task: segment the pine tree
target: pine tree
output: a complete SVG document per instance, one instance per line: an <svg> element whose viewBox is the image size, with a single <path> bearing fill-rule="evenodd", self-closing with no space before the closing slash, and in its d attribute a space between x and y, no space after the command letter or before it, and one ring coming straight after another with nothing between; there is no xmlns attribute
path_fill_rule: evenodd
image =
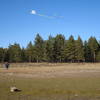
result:
<svg viewBox="0 0 100 100"><path fill-rule="evenodd" d="M39 62L43 61L44 57L44 42L42 38L39 34L37 34L35 40L35 45L34 43L35 49L36 53L35 51L36 57L37 62Z"/></svg>
<svg viewBox="0 0 100 100"><path fill-rule="evenodd" d="M100 62L100 40L99 43L99 48L97 52L96 59L96 61Z"/></svg>
<svg viewBox="0 0 100 100"><path fill-rule="evenodd" d="M91 52L89 46L88 48L88 44L86 40L84 43L84 52L85 62L90 62L91 60Z"/></svg>
<svg viewBox="0 0 100 100"><path fill-rule="evenodd" d="M99 46L98 42L95 37L90 37L88 41L88 45L90 49L91 53L91 61L94 62L96 61L96 56L97 52L96 54L97 50L98 52Z"/></svg>
<svg viewBox="0 0 100 100"><path fill-rule="evenodd" d="M9 62L9 52L8 48L4 48L4 60L5 62Z"/></svg>
<svg viewBox="0 0 100 100"><path fill-rule="evenodd" d="M44 41L40 35L38 34L37 34L33 45L32 42L29 42L28 46L27 44L27 48L23 48L21 49L20 45L16 43L12 45L8 45L10 46L7 48L0 48L0 62L8 61L13 62L45 62L45 61L48 62L77 62L83 61L88 62L96 62L96 61L100 62L100 41L98 42L95 37L90 37L89 40L84 42L84 46L82 40L79 36L77 40L74 40L74 37L71 35L68 40L65 40L65 37L61 34L59 34L55 37L49 36L49 39Z"/></svg>
<svg viewBox="0 0 100 100"><path fill-rule="evenodd" d="M100 62L100 50L99 50L96 57L96 61L99 62Z"/></svg>
<svg viewBox="0 0 100 100"><path fill-rule="evenodd" d="M26 52L27 57L29 62L32 62L33 50L33 46L31 41L30 41L27 47Z"/></svg>
<svg viewBox="0 0 100 100"><path fill-rule="evenodd" d="M21 51L21 56L22 62L27 62L27 57L25 48L22 48Z"/></svg>
<svg viewBox="0 0 100 100"><path fill-rule="evenodd" d="M45 61L52 62L54 61L53 50L54 38L51 36L48 37L50 38L46 41L45 46L46 59L47 60Z"/></svg>
<svg viewBox="0 0 100 100"><path fill-rule="evenodd" d="M4 49L2 48L0 48L0 62L3 62L4 60L5 52L4 54Z"/></svg>
<svg viewBox="0 0 100 100"><path fill-rule="evenodd" d="M9 49L8 50L9 54L9 58L10 62L21 62L22 61L21 56L21 49L19 44L15 43L14 45L9 45Z"/></svg>
<svg viewBox="0 0 100 100"><path fill-rule="evenodd" d="M63 54L65 42L65 37L62 35L60 34L56 36L54 41L53 50L54 58L56 59L53 59L57 62L62 62L63 60Z"/></svg>
<svg viewBox="0 0 100 100"><path fill-rule="evenodd" d="M79 35L78 40L76 40L75 47L75 53L76 59L78 62L83 61L84 61L84 49L82 40Z"/></svg>
<svg viewBox="0 0 100 100"><path fill-rule="evenodd" d="M71 35L68 41L66 42L64 52L66 62L67 61L69 61L74 62L75 60L75 41L73 36Z"/></svg>
<svg viewBox="0 0 100 100"><path fill-rule="evenodd" d="M28 62L36 62L37 58L37 50L33 44L31 43L33 42L29 42L29 43L26 49L26 55L28 59L27 58Z"/></svg>

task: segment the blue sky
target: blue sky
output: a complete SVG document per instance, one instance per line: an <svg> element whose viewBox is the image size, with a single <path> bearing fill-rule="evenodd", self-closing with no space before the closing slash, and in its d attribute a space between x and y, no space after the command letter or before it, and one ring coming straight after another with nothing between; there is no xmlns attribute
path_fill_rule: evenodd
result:
<svg viewBox="0 0 100 100"><path fill-rule="evenodd" d="M81 36L83 40L87 40L90 36L95 36L99 41L100 39L100 0L0 0L0 47L6 47L10 44L12 44L15 42L19 43L22 46L26 47L27 43L30 41L32 41L33 42L36 35L38 33L44 38L42 39L47 39L49 35L55 36L60 33L65 35L66 39L68 39L68 37L72 34L76 40L79 34ZM32 12L33 10L33 14Z"/></svg>

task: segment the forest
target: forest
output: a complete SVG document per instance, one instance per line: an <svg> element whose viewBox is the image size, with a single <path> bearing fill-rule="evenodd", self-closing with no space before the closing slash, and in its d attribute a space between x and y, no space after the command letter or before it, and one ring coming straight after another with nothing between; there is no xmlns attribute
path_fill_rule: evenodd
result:
<svg viewBox="0 0 100 100"><path fill-rule="evenodd" d="M57 34L55 37L49 36L47 40L44 40L38 33L35 38L35 41L31 41L28 43L26 48L21 47L20 44L17 43L11 44L6 48L0 47L0 62L15 62L13 63L18 62L42 62L59 63L64 63L69 62L73 63L88 62L100 62L100 43L95 37L91 36L87 41L83 41L79 35L76 41L72 35L66 40L64 35L60 34Z"/></svg>

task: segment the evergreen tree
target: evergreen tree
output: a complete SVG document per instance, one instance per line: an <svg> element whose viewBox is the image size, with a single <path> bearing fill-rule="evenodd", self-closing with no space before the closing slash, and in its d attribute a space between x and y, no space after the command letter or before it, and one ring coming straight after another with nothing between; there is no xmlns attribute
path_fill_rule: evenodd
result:
<svg viewBox="0 0 100 100"><path fill-rule="evenodd" d="M65 40L65 37L61 34L59 34L55 37L49 36L49 39L44 41L40 35L38 34L37 34L34 42L34 46L31 41L27 46L27 48L23 48L21 49L20 45L16 43L12 45L8 45L10 46L7 48L0 48L0 62L8 61L13 62L45 62L45 61L50 62L74 62L78 61L78 62L82 61L89 62L96 62L96 61L100 62L100 42L97 41L95 37L90 37L89 40L84 42L84 46L82 40L79 36L77 40L74 40L74 37L71 35L68 40Z"/></svg>
<svg viewBox="0 0 100 100"><path fill-rule="evenodd" d="M27 62L28 61L27 58L26 52L25 48L22 48L21 51L21 56L22 62Z"/></svg>
<svg viewBox="0 0 100 100"><path fill-rule="evenodd" d="M28 59L27 58L28 62L36 62L37 57L36 59L37 56L37 52L35 46L31 43L33 42L29 42L29 43L26 49L26 55Z"/></svg>
<svg viewBox="0 0 100 100"><path fill-rule="evenodd" d="M35 45L34 43L35 49L36 53L35 51L36 57L36 61L39 62L43 61L44 57L44 42L42 38L39 34L37 34L35 40Z"/></svg>
<svg viewBox="0 0 100 100"><path fill-rule="evenodd" d="M91 61L95 62L96 60L96 55L99 48L99 46L98 42L95 37L90 37L88 41L88 45L90 49L91 53Z"/></svg>
<svg viewBox="0 0 100 100"><path fill-rule="evenodd" d="M84 43L84 52L85 62L90 62L91 60L91 52L87 42L86 40Z"/></svg>
<svg viewBox="0 0 100 100"><path fill-rule="evenodd" d="M82 40L79 35L78 40L76 40L75 49L76 54L75 52L76 59L78 62L83 61L84 61L84 49Z"/></svg>
<svg viewBox="0 0 100 100"><path fill-rule="evenodd" d="M100 62L100 40L99 43L99 48L97 52L96 59L96 61Z"/></svg>
<svg viewBox="0 0 100 100"><path fill-rule="evenodd" d="M64 52L66 62L67 61L69 61L74 62L75 60L75 41L73 36L71 35L68 41L66 42Z"/></svg>
<svg viewBox="0 0 100 100"><path fill-rule="evenodd" d="M8 48L4 48L4 61L9 62L9 53Z"/></svg>
<svg viewBox="0 0 100 100"><path fill-rule="evenodd" d="M54 38L51 36L48 37L50 38L46 41L45 48L46 58L48 62L53 62L54 61L53 50Z"/></svg>
<svg viewBox="0 0 100 100"><path fill-rule="evenodd" d="M53 50L53 55L55 59L53 60L57 62L62 62L63 60L63 54L64 50L65 38L63 35L60 34L56 36L54 41Z"/></svg>
<svg viewBox="0 0 100 100"><path fill-rule="evenodd" d="M100 62L100 50L99 50L96 57L96 61L99 62Z"/></svg>
<svg viewBox="0 0 100 100"><path fill-rule="evenodd" d="M32 62L33 51L33 47L32 42L29 42L28 47L27 45L26 53L28 60L28 62Z"/></svg>
<svg viewBox="0 0 100 100"><path fill-rule="evenodd" d="M19 44L15 43L14 45L10 45L9 48L9 52L8 50L9 54L9 58L10 62L21 62L22 61L21 58L21 49Z"/></svg>
<svg viewBox="0 0 100 100"><path fill-rule="evenodd" d="M4 57L5 53L4 55L4 49L2 48L0 48L0 62L3 62L4 61Z"/></svg>

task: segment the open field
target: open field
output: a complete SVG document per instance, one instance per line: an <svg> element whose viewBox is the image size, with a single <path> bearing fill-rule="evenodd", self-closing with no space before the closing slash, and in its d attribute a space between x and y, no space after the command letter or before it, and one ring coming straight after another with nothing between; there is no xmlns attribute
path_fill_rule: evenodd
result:
<svg viewBox="0 0 100 100"><path fill-rule="evenodd" d="M100 100L100 65L99 63L95 64L85 64L87 63L81 64L49 64L45 63L39 64L35 64L29 63L31 64L25 63L27 64L11 64L9 70L7 70L1 66L0 69L0 100ZM15 86L22 90L22 91L14 93L12 93L10 92L10 88L11 86Z"/></svg>

